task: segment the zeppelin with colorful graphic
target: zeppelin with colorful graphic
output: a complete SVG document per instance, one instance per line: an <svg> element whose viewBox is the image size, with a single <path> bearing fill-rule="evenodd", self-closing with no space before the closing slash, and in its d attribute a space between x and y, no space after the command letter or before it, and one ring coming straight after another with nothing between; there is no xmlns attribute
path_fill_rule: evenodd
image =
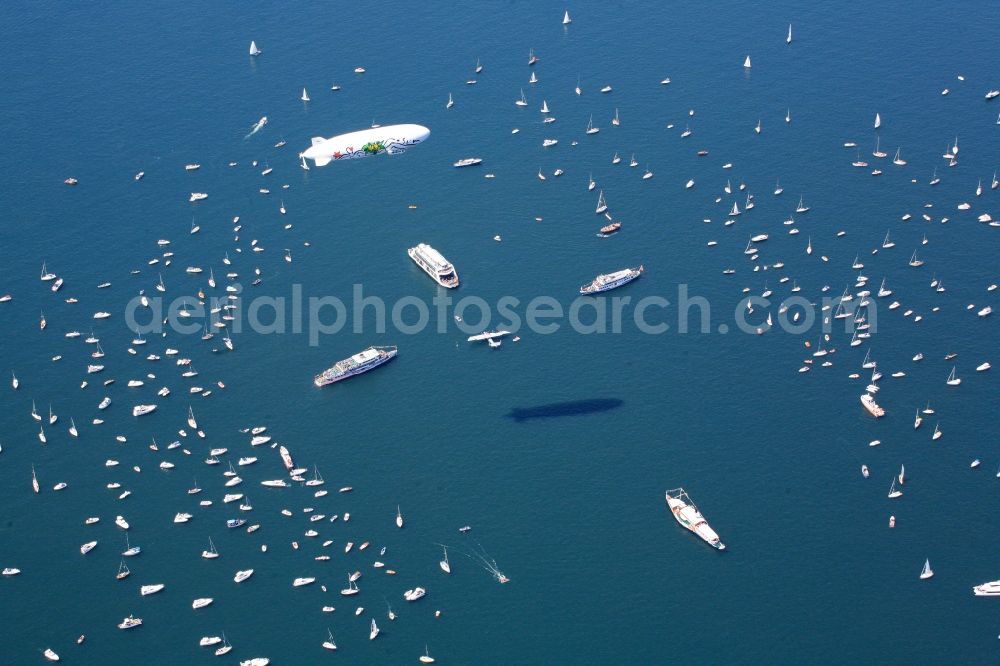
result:
<svg viewBox="0 0 1000 666"><path fill-rule="evenodd" d="M424 126L413 124L400 124L381 127L376 127L348 133L329 138L313 137L311 146L300 154L300 158L313 160L316 166L324 166L335 160L362 158L382 154L401 154L411 147L423 142L430 136L430 130Z"/></svg>

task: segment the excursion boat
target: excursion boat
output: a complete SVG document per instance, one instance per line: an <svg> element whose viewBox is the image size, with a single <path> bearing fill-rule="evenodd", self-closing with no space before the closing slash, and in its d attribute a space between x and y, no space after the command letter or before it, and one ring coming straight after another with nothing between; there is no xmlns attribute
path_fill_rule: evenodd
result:
<svg viewBox="0 0 1000 666"><path fill-rule="evenodd" d="M644 270L644 266L641 265L637 268L627 268L612 273L599 275L590 283L580 287L580 294L590 294L608 291L622 286L640 277Z"/></svg>
<svg viewBox="0 0 1000 666"><path fill-rule="evenodd" d="M449 262L434 248L424 243L420 243L415 247L406 250L411 259L441 286L448 288L456 288L459 284L459 279L453 265Z"/></svg>
<svg viewBox="0 0 1000 666"><path fill-rule="evenodd" d="M868 392L860 396L860 400L862 405L870 414L876 418L879 418L885 415L885 410L876 403L874 399Z"/></svg>
<svg viewBox="0 0 1000 666"><path fill-rule="evenodd" d="M665 496L666 502L678 523L698 536L707 543L718 550L725 550L725 546L721 541L718 535L709 525L683 488L678 488L666 491Z"/></svg>
<svg viewBox="0 0 1000 666"><path fill-rule="evenodd" d="M318 388L371 370L387 362L397 355L397 346L378 347L373 346L337 363L314 378L314 383Z"/></svg>
<svg viewBox="0 0 1000 666"><path fill-rule="evenodd" d="M153 411L158 407L154 404L141 404L133 406L133 416L138 417L149 413Z"/></svg>
<svg viewBox="0 0 1000 666"><path fill-rule="evenodd" d="M1000 580L985 583L973 587L973 592L975 596L1000 596Z"/></svg>
<svg viewBox="0 0 1000 666"><path fill-rule="evenodd" d="M622 226L620 222L614 222L610 224L605 226L600 229L600 234L606 236L613 234L620 230L621 226Z"/></svg>

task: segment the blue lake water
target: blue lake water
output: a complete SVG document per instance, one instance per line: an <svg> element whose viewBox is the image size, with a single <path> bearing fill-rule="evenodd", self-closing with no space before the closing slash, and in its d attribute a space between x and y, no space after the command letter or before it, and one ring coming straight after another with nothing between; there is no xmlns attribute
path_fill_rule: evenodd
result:
<svg viewBox="0 0 1000 666"><path fill-rule="evenodd" d="M0 374L15 370L22 387L0 389L0 567L18 566L23 574L0 580L0 652L9 663L36 663L50 646L68 663L212 662L199 637L227 633L235 660L266 654L275 663L402 663L429 650L442 663L844 662L986 662L996 653L1000 611L969 588L998 577L996 371L974 372L998 350L997 318L974 316L985 304L997 308L997 229L975 221L983 211L1000 216L990 179L1000 164L1000 104L982 96L1000 85L990 54L1000 36L1000 6L885 3L872 5L584 3L569 7L574 23L560 26L563 5L519 2L413 8L407 5L294 7L268 3L67 5L62 3L4 3L6 65L0 88L5 147L0 158L0 292L14 297L0 306ZM615 295L678 299L679 284L711 303L711 332L679 334L677 307L649 310L670 331L644 335L626 317L622 334L580 335L564 320L552 335L522 329L498 351L467 343L451 312L418 334L374 331L371 309L359 335L347 329L311 345L306 334L235 333L236 352L173 332L129 356L125 304L163 275L168 297L194 295L206 279L183 272L188 265L263 277L252 296L337 296L350 306L354 284L391 305L407 295L430 302L440 291L405 255L418 241L433 244L457 265L463 284L451 297L515 298L555 297L567 310L580 285L602 272L643 264L647 274ZM792 277L813 302L854 285L857 254L875 292L884 276L894 296L878 300L878 333L854 349L841 329L831 334L832 366L798 374L822 333L735 333L743 287L791 297ZM258 464L241 471L260 531L226 530L222 469L201 464L211 446L252 455L243 427L264 423L304 467L319 466L331 495L313 499L311 488L263 489L258 481L284 474L276 451L257 446ZM406 154L300 170L297 155L310 141L373 124L425 124L432 136ZM398 344L399 358L363 378L318 391L312 375L371 344ZM718 554L678 527L664 506L664 489L685 486L729 547ZM885 376L878 398L889 415L875 423L857 403L868 377L860 362L869 345ZM124 538L112 521L120 512L143 551L123 583L113 579ZM92 329L106 351L104 374L85 376L91 347L62 334ZM623 230L599 239L591 173ZM758 232L771 235L756 263L786 266L754 273L742 249ZM61 416L40 446L30 401ZM195 383L170 358L143 360L175 347L200 371ZM190 403L208 438L178 438ZM42 261L67 281L58 295L36 279ZM726 228L726 212L749 192L757 206ZM900 463L908 470L903 499L885 498ZM351 521L309 523L302 507L330 515L351 512ZM512 582L499 586L475 554L494 560ZM337 594L353 570L363 571L357 598ZM915 432L911 416L929 400L937 411ZM136 402L158 402L156 413L136 420L128 410ZM114 626L132 612L146 625L125 634ZM198 557L211 535L223 556L213 562ZM397 576L371 567L382 545ZM961 148L955 168L939 157L957 138ZM440 544L448 545L454 574L440 573ZM800 194L812 210L786 227ZM165 592L142 599L138 585L165 582ZM875 112L886 160L873 159ZM410 605L400 595L418 584L428 597ZM329 627L341 650L334 656L320 648ZM482 167L454 170L452 161L483 156ZM850 167L858 152L884 175ZM104 486L113 480L134 493L124 501ZM343 554L344 543L369 540L370 550ZM937 572L929 582L916 578L926 557ZM369 618L377 617L384 635L367 641ZM250 566L256 575L238 587L231 575ZM957 389L944 385L953 364L964 381ZM215 389L209 398L188 395L191 383ZM271 121L259 134L243 138L263 114ZM889 230L897 247L872 255ZM309 575L318 584L293 590L291 579ZM205 595L216 603L194 612L190 600ZM196 514L188 525L171 522L178 510ZM75 441L65 433L71 415L82 433ZM93 427L104 394L115 401ZM528 49L540 56L529 85ZM146 262L174 251L171 267ZM92 538L101 543L85 557L77 549ZM542 125L543 99L558 121ZM237 214L244 228L234 243L231 221ZM33 464L44 492L29 490ZM154 372L141 390L125 383ZM192 453L164 450L176 438ZM914 248L926 264L906 266ZM602 132L584 135L590 116ZM470 86L477 57L485 69ZM386 620L386 599L401 616ZM907 166L890 163L898 146ZM265 53L247 56L251 38ZM392 524L399 504L406 528ZM513 105L523 88L529 107Z"/></svg>

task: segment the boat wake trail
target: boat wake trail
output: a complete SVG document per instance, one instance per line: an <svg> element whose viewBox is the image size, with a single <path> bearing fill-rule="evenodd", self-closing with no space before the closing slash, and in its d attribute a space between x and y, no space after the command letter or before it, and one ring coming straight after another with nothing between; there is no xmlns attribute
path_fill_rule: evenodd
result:
<svg viewBox="0 0 1000 666"><path fill-rule="evenodd" d="M513 407L506 416L520 422L534 419L581 415L613 410L624 404L622 400L606 398L602 399L590 399L544 404L531 407Z"/></svg>
<svg viewBox="0 0 1000 666"><path fill-rule="evenodd" d="M459 551L464 555L483 567L483 569L490 573L492 577L501 583L505 583L509 582L509 578L499 569L495 559L491 558L480 543L470 537L471 540L475 543L476 547L467 551Z"/></svg>
<svg viewBox="0 0 1000 666"><path fill-rule="evenodd" d="M268 120L266 116L263 116L259 121L252 126L251 130L244 138L244 140L255 134L263 128L267 124Z"/></svg>

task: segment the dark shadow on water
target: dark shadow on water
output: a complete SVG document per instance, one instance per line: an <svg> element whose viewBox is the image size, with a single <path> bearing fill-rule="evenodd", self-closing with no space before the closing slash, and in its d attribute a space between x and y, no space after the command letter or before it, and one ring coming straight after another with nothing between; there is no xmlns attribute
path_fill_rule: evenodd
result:
<svg viewBox="0 0 1000 666"><path fill-rule="evenodd" d="M616 409L622 405L623 401L619 399L588 399L582 400L562 402L539 405L531 407L514 407L506 416L520 422L532 419L583 415Z"/></svg>

